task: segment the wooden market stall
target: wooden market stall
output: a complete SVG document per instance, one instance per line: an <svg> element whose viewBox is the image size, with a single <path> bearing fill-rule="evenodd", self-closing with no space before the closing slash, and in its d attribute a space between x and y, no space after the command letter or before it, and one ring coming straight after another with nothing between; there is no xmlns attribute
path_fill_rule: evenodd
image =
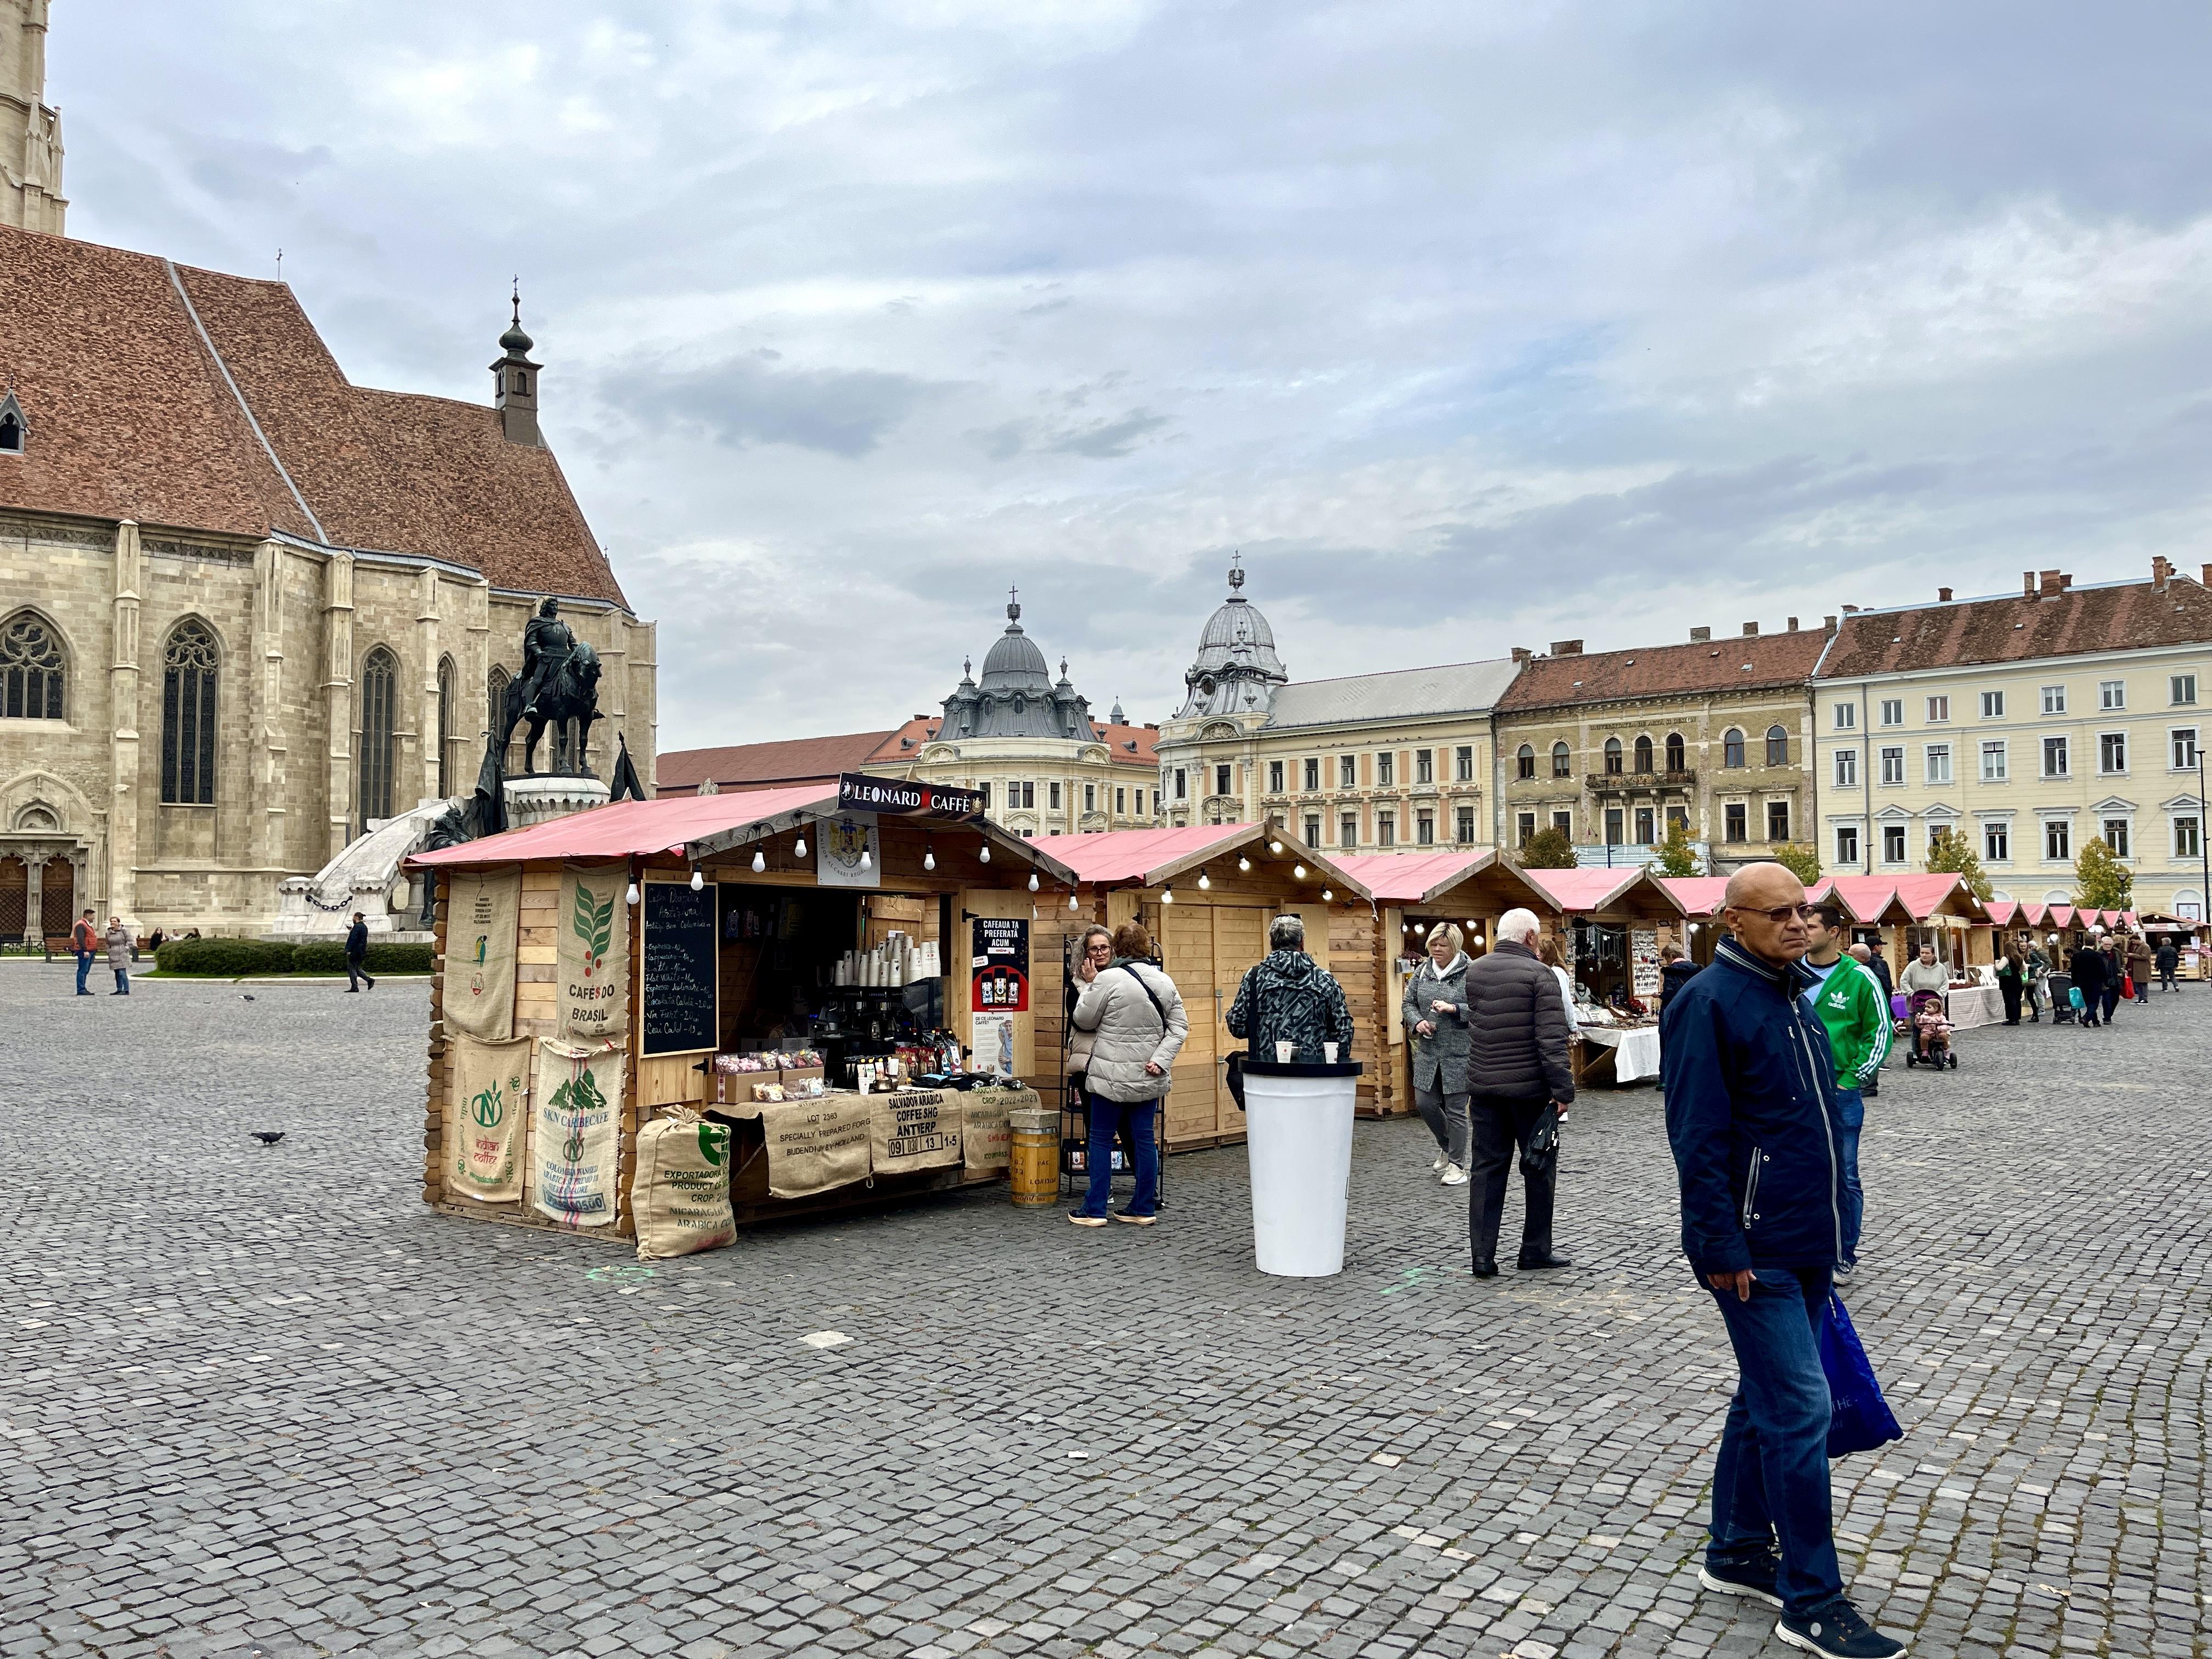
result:
<svg viewBox="0 0 2212 1659"><path fill-rule="evenodd" d="M1387 1047L1375 1052L1385 1060L1368 1071L1403 1111L1412 1102L1409 1054L1401 1012L1406 980L1419 968L1430 929L1448 922L1460 926L1469 957L1480 957L1490 947L1498 918L1514 908L1528 908L1542 917L1554 913L1551 897L1502 854L1462 849L1431 853L1382 854L1340 857L1337 865L1364 890L1375 908L1376 945L1384 969Z"/></svg>
<svg viewBox="0 0 2212 1659"><path fill-rule="evenodd" d="M1855 942L1867 942L1885 955L1895 975L1915 957L1923 942L1934 945L1937 958L1960 977L1995 960L1987 911L1959 874L1923 873L1825 878L1808 890L1814 898L1834 895L1853 920Z"/></svg>
<svg viewBox="0 0 2212 1659"><path fill-rule="evenodd" d="M1165 1103L1162 1144L1169 1152L1235 1143L1244 1138L1244 1116L1225 1085L1225 1060L1240 1045L1223 1024L1245 972L1267 953L1267 923L1279 914L1297 913L1304 921L1309 951L1339 978L1355 1024L1354 1056L1379 1056L1389 1039L1380 1015L1384 991L1375 969L1376 922L1364 890L1340 867L1286 832L1259 823L1088 833L1053 837L1042 844L1072 872L1076 886L1044 925L1058 930L1060 943L1036 957L1039 1005L1057 1012L1066 1006L1067 975L1079 935L1091 926L1141 921L1154 939L1165 969L1182 996L1191 1032L1173 1067L1173 1085ZM1360 1084L1359 1107L1370 1114L1410 1109L1372 1065ZM1048 1018L1037 1028L1038 1073L1059 1073L1060 1024Z"/></svg>
<svg viewBox="0 0 2212 1659"><path fill-rule="evenodd" d="M1681 948L1686 957L1702 968L1711 963L1715 946L1725 929L1720 920L1729 877L1710 875L1684 878L1656 878L1663 890L1674 899L1683 913L1680 921L1672 927L1662 923L1661 945L1671 943Z"/></svg>
<svg viewBox="0 0 2212 1659"><path fill-rule="evenodd" d="M1656 1004L1660 988L1659 949L1664 930L1686 930L1688 917L1681 902L1646 868L1634 869L1528 869L1522 873L1547 896L1574 981L1599 1012L1584 1012L1575 1044L1577 1083L1635 1082L1657 1076ZM1618 1000L1641 1005L1642 1012L1617 1006Z"/></svg>
<svg viewBox="0 0 2212 1659"><path fill-rule="evenodd" d="M622 802L415 857L410 865L437 882L424 1168L424 1200L447 1213L631 1238L641 1139L664 1119L693 1114L728 1126L726 1186L738 1223L996 1179L1006 1171L1006 1109L1037 1098L1017 1086L972 1091L977 1071L1017 1084L1040 1077L1030 969L1038 920L1066 904L1075 878L1046 848L990 825L973 793L849 775L836 782L754 793Z"/></svg>

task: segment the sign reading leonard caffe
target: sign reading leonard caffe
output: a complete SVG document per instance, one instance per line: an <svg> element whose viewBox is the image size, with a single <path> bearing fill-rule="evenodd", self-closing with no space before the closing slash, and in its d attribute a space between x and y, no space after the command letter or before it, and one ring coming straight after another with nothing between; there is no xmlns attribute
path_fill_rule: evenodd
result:
<svg viewBox="0 0 2212 1659"><path fill-rule="evenodd" d="M842 774L838 777L838 812L869 812L880 816L931 818L941 821L967 821L983 816L983 802L980 793L939 785L888 780L863 775Z"/></svg>

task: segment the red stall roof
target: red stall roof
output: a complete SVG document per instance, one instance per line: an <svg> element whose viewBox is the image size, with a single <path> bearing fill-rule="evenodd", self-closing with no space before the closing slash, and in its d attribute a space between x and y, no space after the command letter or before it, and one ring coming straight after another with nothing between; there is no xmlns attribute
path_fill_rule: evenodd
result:
<svg viewBox="0 0 2212 1659"><path fill-rule="evenodd" d="M1992 925L2002 927L2013 925L2020 917L2024 907L2017 902L2008 900L1992 900L1986 906L1988 919Z"/></svg>
<svg viewBox="0 0 2212 1659"><path fill-rule="evenodd" d="M1157 887L1212 861L1242 854L1275 863L1304 863L1312 874L1317 900L1322 887L1340 885L1347 896L1370 896L1344 864L1322 858L1286 831L1258 823L1081 833L1022 842L1025 848L1048 848L1052 858L1066 866L1081 883ZM1279 842L1285 850L1279 855L1267 850L1269 842Z"/></svg>
<svg viewBox="0 0 2212 1659"><path fill-rule="evenodd" d="M1729 877L1708 875L1686 878L1655 878L1661 887L1669 894L1689 916L1710 916L1722 909Z"/></svg>
<svg viewBox="0 0 2212 1659"><path fill-rule="evenodd" d="M1680 901L1643 866L1628 870L1598 868L1546 869L1523 868L1520 872L1547 897L1554 908L1567 914L1595 912L1606 908L1639 884L1648 884L1680 912L1683 908Z"/></svg>
<svg viewBox="0 0 2212 1659"><path fill-rule="evenodd" d="M1365 889L1369 896L1378 903L1398 904L1423 902L1489 864L1499 861L1497 854L1454 850L1426 854L1384 854L1340 855L1336 866Z"/></svg>
<svg viewBox="0 0 2212 1659"><path fill-rule="evenodd" d="M1808 891L1816 897L1832 890L1856 918L1869 924L1886 909L1893 896L1915 921L1923 921L1939 912L1966 915L1972 921L1986 920L1984 909L1965 886L1963 877L1945 873L1909 873L1893 876L1840 876L1823 878Z"/></svg>

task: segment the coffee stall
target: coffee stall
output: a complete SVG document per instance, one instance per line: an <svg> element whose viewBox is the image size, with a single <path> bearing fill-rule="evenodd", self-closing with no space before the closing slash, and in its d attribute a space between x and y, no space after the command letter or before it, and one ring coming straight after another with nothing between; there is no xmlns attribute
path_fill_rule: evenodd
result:
<svg viewBox="0 0 2212 1659"><path fill-rule="evenodd" d="M436 883L434 935L441 970L432 984L424 1200L445 1212L623 1238L635 1237L644 1179L669 1184L657 1216L714 1215L719 1181L735 1224L1000 1179L1007 1169L1007 1112L1038 1105L1037 1018L1027 977L1039 919L1065 909L1075 877L1048 848L992 826L974 793L849 775L832 785L615 804L414 856L410 866Z"/></svg>

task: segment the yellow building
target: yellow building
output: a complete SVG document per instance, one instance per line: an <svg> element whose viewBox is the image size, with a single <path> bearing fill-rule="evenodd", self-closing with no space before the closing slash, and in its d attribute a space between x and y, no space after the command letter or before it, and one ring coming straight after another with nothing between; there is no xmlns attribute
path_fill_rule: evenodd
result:
<svg viewBox="0 0 2212 1659"><path fill-rule="evenodd" d="M1947 587L1934 605L1847 612L1815 675L1814 694L1824 861L1836 873L1886 873L1922 869L1934 834L1948 828L1970 838L2000 898L2056 902L2074 898L2074 863L2089 838L2101 836L2133 872L2136 908L2203 918L2207 889L2199 747L2212 675L2212 564L2195 581L2157 557L2148 580L2077 586L2061 572L2026 573L2020 594L1955 601Z"/></svg>
<svg viewBox="0 0 2212 1659"><path fill-rule="evenodd" d="M1206 623L1181 708L1159 730L1158 786L1164 821L1170 825L1266 821L1287 829L1310 846L1344 854L1438 846L1486 848L1492 843L1491 709L1517 672L1512 659L1448 665L1308 682L1291 681L1266 618L1242 593L1243 573L1231 568L1229 596Z"/></svg>

